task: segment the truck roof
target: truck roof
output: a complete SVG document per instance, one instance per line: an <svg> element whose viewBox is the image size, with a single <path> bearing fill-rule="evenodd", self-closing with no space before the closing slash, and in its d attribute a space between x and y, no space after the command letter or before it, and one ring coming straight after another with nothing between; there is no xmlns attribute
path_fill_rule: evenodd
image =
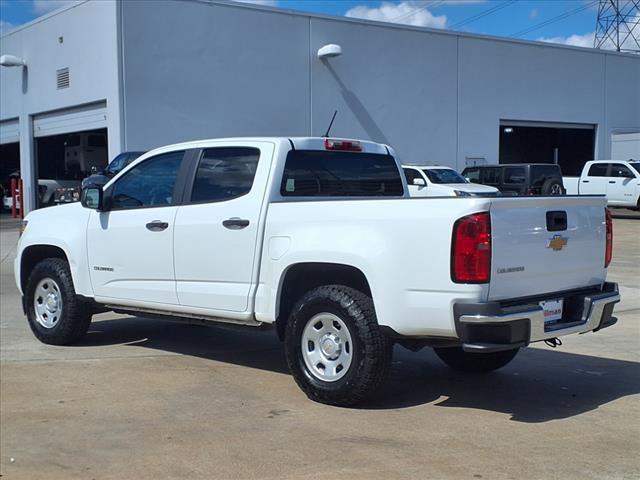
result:
<svg viewBox="0 0 640 480"><path fill-rule="evenodd" d="M327 150L325 144L325 140L350 142L360 145L359 151L366 153L393 154L392 148L387 145L366 140L341 138L339 137L275 137L263 136L265 137L237 137L215 138L205 139L179 143L159 147L149 151L145 155L171 151L179 149L186 149L205 148L219 144L243 142L261 142L286 143L292 146L296 149L305 150Z"/></svg>

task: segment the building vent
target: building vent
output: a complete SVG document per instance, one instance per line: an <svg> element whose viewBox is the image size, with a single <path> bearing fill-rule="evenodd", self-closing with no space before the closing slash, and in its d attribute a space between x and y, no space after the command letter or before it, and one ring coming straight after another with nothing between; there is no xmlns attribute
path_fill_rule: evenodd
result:
<svg viewBox="0 0 640 480"><path fill-rule="evenodd" d="M60 69L56 71L57 77L57 89L61 89L68 88L70 85L70 80L69 69L68 67L66 68Z"/></svg>

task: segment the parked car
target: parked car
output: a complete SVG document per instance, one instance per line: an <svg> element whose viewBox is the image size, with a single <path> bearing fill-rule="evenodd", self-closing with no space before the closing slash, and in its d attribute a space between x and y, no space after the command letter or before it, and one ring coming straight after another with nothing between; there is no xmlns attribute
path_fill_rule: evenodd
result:
<svg viewBox="0 0 640 480"><path fill-rule="evenodd" d="M131 151L127 152L123 152L116 156L104 169L91 174L90 176L86 177L82 180L82 186L83 188L89 185L103 186L118 173L133 161L145 153L142 151Z"/></svg>
<svg viewBox="0 0 640 480"><path fill-rule="evenodd" d="M618 207L624 207L635 210L640 210L640 161L599 160L597 161L588 161L584 166L580 177L564 177L563 180L566 191L570 194L582 195L599 194L606 195L609 206Z"/></svg>
<svg viewBox="0 0 640 480"><path fill-rule="evenodd" d="M134 160L145 152L133 151L131 152L124 152L116 156L107 166L104 170L96 171L90 175L81 180L81 184L69 187L57 189L55 193L55 203L66 203L75 202L80 200L81 189L90 185L103 186L114 176Z"/></svg>
<svg viewBox="0 0 640 480"><path fill-rule="evenodd" d="M410 195L418 197L451 196L497 195L500 191L493 187L471 183L453 169L443 166L403 165L403 171L407 180Z"/></svg>
<svg viewBox="0 0 640 480"><path fill-rule="evenodd" d="M43 343L65 345L79 340L86 333L93 313L104 310L207 324L224 322L255 327L273 326L284 343L288 366L301 389L313 400L334 405L350 405L368 398L382 383L389 370L394 342L414 350L429 345L448 366L470 372L492 371L509 363L521 347L567 335L596 331L614 324L613 305L620 300L616 284L605 281L613 242L612 222L603 197L504 197L408 198L406 183L391 148L374 142L323 138L236 138L198 141L168 146L148 152L102 187L86 187L81 202L31 212L25 219L14 265L15 278L31 330Z"/></svg>
<svg viewBox="0 0 640 480"><path fill-rule="evenodd" d="M562 181L562 173L560 167L554 164L504 164L500 165L494 165L466 167L461 174L472 183L488 185L498 188L503 194L520 195L562 195L566 193Z"/></svg>

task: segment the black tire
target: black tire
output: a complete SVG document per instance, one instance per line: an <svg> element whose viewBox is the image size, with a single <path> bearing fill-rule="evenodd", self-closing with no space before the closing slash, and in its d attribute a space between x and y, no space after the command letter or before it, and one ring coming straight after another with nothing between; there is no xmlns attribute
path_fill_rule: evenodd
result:
<svg viewBox="0 0 640 480"><path fill-rule="evenodd" d="M541 189L541 195L565 195L566 191L560 181L556 179L547 179L544 183Z"/></svg>
<svg viewBox="0 0 640 480"><path fill-rule="evenodd" d="M35 266L28 278L25 290L25 299L28 323L35 336L43 343L55 345L69 345L81 339L86 333L91 322L92 315L89 306L77 297L68 264L65 260L58 258L49 258L41 261ZM52 328L47 328L38 321L34 303L36 287L46 278L53 280L59 288L61 309L60 317Z"/></svg>
<svg viewBox="0 0 640 480"><path fill-rule="evenodd" d="M380 331L371 297L351 288L339 285L329 285L316 288L306 293L295 305L288 320L285 338L285 352L288 365L296 382L309 398L318 402L338 406L350 406L371 397L387 377L391 363L393 343ZM351 339L351 363L341 378L331 382L321 380L308 368L303 357L302 344L302 335L307 324L314 316L325 313L332 314L338 317L346 326Z"/></svg>
<svg viewBox="0 0 640 480"><path fill-rule="evenodd" d="M460 347L448 347L446 348L434 348L435 353L443 362L453 369L469 373L485 373L493 371L503 367L513 360L520 348L488 353L478 353L466 352Z"/></svg>

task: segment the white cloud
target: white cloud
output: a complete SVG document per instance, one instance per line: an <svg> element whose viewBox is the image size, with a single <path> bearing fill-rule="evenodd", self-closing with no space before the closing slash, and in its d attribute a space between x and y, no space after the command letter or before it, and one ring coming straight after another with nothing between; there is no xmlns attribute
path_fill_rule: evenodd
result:
<svg viewBox="0 0 640 480"><path fill-rule="evenodd" d="M583 35L574 34L567 37L558 36L554 37L543 37L536 39L539 41L551 43L556 43L575 46L586 47L594 47L594 42L595 32L591 32Z"/></svg>
<svg viewBox="0 0 640 480"><path fill-rule="evenodd" d="M17 25L12 24L12 23L1 20L0 21L0 35L4 34L16 27Z"/></svg>
<svg viewBox="0 0 640 480"><path fill-rule="evenodd" d="M57 9L67 5L75 3L78 3L82 0L33 0L33 11L37 14L41 15Z"/></svg>
<svg viewBox="0 0 640 480"><path fill-rule="evenodd" d="M445 28L447 24L447 19L446 15L433 15L426 7L425 2L404 1L397 4L388 2L384 2L380 6L372 7L361 5L351 8L346 12L345 16L355 18L411 25L416 26L438 28Z"/></svg>

